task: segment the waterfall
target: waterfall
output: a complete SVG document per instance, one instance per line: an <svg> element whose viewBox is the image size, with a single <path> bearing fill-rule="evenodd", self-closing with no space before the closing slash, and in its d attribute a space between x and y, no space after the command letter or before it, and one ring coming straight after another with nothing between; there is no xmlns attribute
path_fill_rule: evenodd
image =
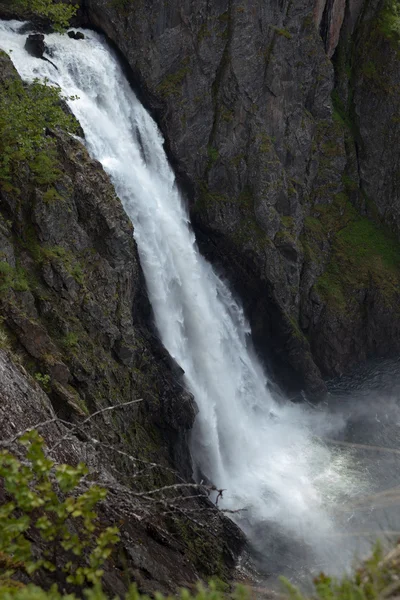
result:
<svg viewBox="0 0 400 600"><path fill-rule="evenodd" d="M314 553L331 567L341 559L348 561L342 546L330 542L338 528L335 506L360 491L360 477L349 453L330 450L320 439L341 424L340 417L327 419L324 412L288 402L277 403L268 391L266 374L251 347L250 330L239 302L198 251L185 204L176 185L174 174L164 152L162 135L131 89L115 56L101 35L85 30L85 39L79 42L58 34L46 35L46 42L57 70L49 63L29 56L24 49L26 35L18 34L21 22L0 22L0 46L11 55L12 60L24 81L47 78L49 83L60 86L65 96L79 98L68 102L85 132L85 143L90 154L100 162L110 177L127 214L131 219L158 331L164 345L184 371L184 384L194 395L199 411L192 434L191 449L196 470L218 487L227 489L219 506L230 509L243 509L235 518L261 553L269 554L265 561L273 560L273 552L280 552L276 534L302 548L299 554Z"/></svg>

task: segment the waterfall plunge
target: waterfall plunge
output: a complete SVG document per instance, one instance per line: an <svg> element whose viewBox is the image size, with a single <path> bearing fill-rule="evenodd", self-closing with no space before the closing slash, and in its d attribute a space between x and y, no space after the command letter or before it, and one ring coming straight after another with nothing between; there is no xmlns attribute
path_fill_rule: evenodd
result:
<svg viewBox="0 0 400 600"><path fill-rule="evenodd" d="M272 530L302 547L300 554L310 551L330 568L342 562L346 564L351 556L330 542L337 527L332 510L338 502L356 493L359 485L358 476L348 455L331 452L317 437L328 432L325 415L302 406L275 403L268 390L266 376L250 345L250 331L241 307L228 288L199 253L186 209L175 183L175 178L164 152L162 137L156 125L133 93L113 53L100 35L85 30L86 40L78 42L57 34L46 35L46 41L58 70L48 63L30 56L24 50L25 36L18 33L21 23L0 21L0 46L6 51L12 50L11 57L22 78L27 81L47 78L50 84L59 85L65 96L78 96L70 105L85 133L85 142L91 155L99 161L110 176L125 209L135 228L135 235L158 330L164 345L185 372L184 383L195 397L199 410L192 437L192 453L195 466L216 485L226 489L221 508L245 509L236 519L261 552L266 552L266 563L273 560L268 531ZM277 567L281 569L288 560L284 555Z"/></svg>

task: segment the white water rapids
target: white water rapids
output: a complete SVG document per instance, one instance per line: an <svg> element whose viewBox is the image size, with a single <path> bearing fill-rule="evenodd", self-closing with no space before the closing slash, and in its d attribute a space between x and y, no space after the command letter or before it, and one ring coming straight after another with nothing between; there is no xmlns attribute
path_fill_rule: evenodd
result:
<svg viewBox="0 0 400 600"><path fill-rule="evenodd" d="M251 347L250 332L241 307L228 288L199 253L185 207L163 148L163 139L156 125L133 93L113 53L100 35L85 30L85 40L79 41L55 34L45 36L51 59L58 67L28 55L24 49L26 36L18 33L21 23L0 21L0 46L8 53L24 81L47 78L51 84L60 86L65 96L78 96L68 103L85 131L85 143L91 155L99 160L110 176L126 211L132 222L158 331L164 345L184 371L184 383L195 397L199 410L192 437L193 462L198 470L219 488L226 488L221 508L246 509L235 518L261 554L265 553L265 562L283 570L291 559L285 548L292 543L300 549L294 553L312 567L317 561L331 571L350 562L354 547L335 537L342 522L336 518L338 505L366 491L366 483L351 451L333 451L320 438L342 427L342 418L288 402L276 403L267 389L267 378Z"/></svg>

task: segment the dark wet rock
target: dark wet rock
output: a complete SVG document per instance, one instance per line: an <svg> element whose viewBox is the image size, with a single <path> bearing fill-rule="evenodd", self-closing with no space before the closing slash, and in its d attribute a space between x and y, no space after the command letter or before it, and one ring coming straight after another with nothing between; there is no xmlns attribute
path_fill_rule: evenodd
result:
<svg viewBox="0 0 400 600"><path fill-rule="evenodd" d="M28 36L25 44L25 48L28 53L35 58L39 58L48 62L55 68L58 69L56 65L50 60L44 56L44 53L47 52L47 47L44 41L44 35L36 33Z"/></svg>
<svg viewBox="0 0 400 600"><path fill-rule="evenodd" d="M85 35L81 32L76 32L72 30L71 30L67 32L68 36L72 39L78 40L82 40L85 39Z"/></svg>
<svg viewBox="0 0 400 600"><path fill-rule="evenodd" d="M44 41L44 35L42 34L35 33L28 36L25 44L25 48L28 53L32 56L36 58L43 58L43 55L46 50L46 45Z"/></svg>

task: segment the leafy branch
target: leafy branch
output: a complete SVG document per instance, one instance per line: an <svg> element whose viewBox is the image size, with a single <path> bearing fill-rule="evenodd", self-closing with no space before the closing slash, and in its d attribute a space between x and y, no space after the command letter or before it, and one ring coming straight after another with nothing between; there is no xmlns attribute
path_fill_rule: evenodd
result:
<svg viewBox="0 0 400 600"><path fill-rule="evenodd" d="M12 0L12 4L16 9L20 8L34 13L50 20L53 26L56 31L63 32L69 25L71 18L77 13L77 6L73 4L68 4L61 2L54 2L54 0Z"/></svg>
<svg viewBox="0 0 400 600"><path fill-rule="evenodd" d="M63 110L62 103L63 98L60 89L49 85L46 81L42 84L37 79L30 86L25 86L19 78L10 78L0 89L0 183L10 186L12 176L18 172L21 162L27 162L33 174L35 183L39 185L50 185L59 179L60 175L56 154L55 143L47 134L48 130L59 127L69 133L77 133L78 125L74 117Z"/></svg>

